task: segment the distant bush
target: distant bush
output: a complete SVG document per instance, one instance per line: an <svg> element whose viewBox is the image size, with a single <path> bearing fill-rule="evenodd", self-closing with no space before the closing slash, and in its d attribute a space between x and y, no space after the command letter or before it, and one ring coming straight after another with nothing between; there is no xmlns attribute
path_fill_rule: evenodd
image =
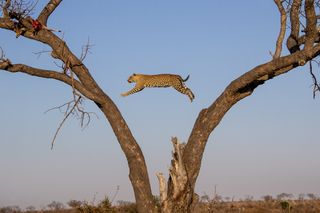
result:
<svg viewBox="0 0 320 213"><path fill-rule="evenodd" d="M266 202L268 202L273 201L273 197L270 195L266 195L261 198Z"/></svg>
<svg viewBox="0 0 320 213"><path fill-rule="evenodd" d="M84 201L84 202L73 200L69 201L68 204L70 207L74 208L77 212L82 213L116 213L115 209L107 197L106 196L103 200L98 203L98 205L91 204L87 202Z"/></svg>
<svg viewBox="0 0 320 213"><path fill-rule="evenodd" d="M64 209L64 204L60 202L54 201L51 202L51 203L46 206L51 210L55 211L59 211Z"/></svg>
<svg viewBox="0 0 320 213"><path fill-rule="evenodd" d="M0 213L20 213L21 211L20 207L18 206L6 206L8 207L4 207L0 208Z"/></svg>
<svg viewBox="0 0 320 213"><path fill-rule="evenodd" d="M82 201L73 200L69 200L71 201L67 202L68 206L72 208L77 208L81 206L82 205Z"/></svg>
<svg viewBox="0 0 320 213"><path fill-rule="evenodd" d="M26 213L32 213L36 212L36 208L33 206L29 206L27 207L26 208Z"/></svg>

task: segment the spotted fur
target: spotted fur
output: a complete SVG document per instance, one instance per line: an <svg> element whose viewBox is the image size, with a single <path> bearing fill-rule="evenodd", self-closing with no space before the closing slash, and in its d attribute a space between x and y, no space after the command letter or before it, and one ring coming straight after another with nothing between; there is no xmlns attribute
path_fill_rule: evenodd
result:
<svg viewBox="0 0 320 213"><path fill-rule="evenodd" d="M188 96L191 102L192 102L195 96L189 88L185 86L184 82L188 80L189 76L189 74L186 79L182 79L181 75L167 74L148 75L140 74L135 74L135 73L128 78L128 82L131 83L135 82L136 84L134 88L125 93L120 94L123 96L127 96L138 92L142 90L146 87L172 87L178 91L179 92Z"/></svg>

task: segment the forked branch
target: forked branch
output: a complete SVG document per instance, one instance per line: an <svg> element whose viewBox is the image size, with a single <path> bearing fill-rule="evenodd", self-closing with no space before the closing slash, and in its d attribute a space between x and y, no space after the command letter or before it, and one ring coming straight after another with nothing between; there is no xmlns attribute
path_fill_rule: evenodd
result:
<svg viewBox="0 0 320 213"><path fill-rule="evenodd" d="M63 106L67 105L67 109L65 113L66 113L64 118L57 129L54 136L52 141L51 144L51 150L52 150L57 136L60 131L61 128L70 115L74 113L76 109L76 108L80 102L81 98L81 96L78 96L77 100L69 102L69 103L63 105ZM72 106L72 107L69 111L70 104L73 103ZM61 106L62 107L57 107L59 108L63 107Z"/></svg>
<svg viewBox="0 0 320 213"><path fill-rule="evenodd" d="M210 135L231 107L239 101L253 93L254 89L268 80L285 73L297 67L302 65L316 57L320 54L320 44L315 44L312 49L309 50L305 49L286 56L283 56L261 65L254 68L233 81L228 85L224 91L209 107L202 110L199 114L185 148L183 156L184 161L191 185L194 187L196 180L198 176L202 157L207 141Z"/></svg>
<svg viewBox="0 0 320 213"><path fill-rule="evenodd" d="M65 122L70 116L71 115L75 116L76 118L80 120L80 125L83 129L84 128L88 126L91 120L91 114L97 115L96 114L92 112L88 112L83 109L82 104L83 97L81 95L74 92L73 95L73 100L66 103L60 106L47 110L45 113L55 109L58 109L59 111L64 113L64 117L62 121L60 123L55 133L51 143L51 149L53 149L54 144L56 140L57 136Z"/></svg>

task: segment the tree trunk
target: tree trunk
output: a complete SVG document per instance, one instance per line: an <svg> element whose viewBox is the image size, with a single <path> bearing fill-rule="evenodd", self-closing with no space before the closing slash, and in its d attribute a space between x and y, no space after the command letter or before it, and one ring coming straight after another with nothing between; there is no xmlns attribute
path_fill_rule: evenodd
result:
<svg viewBox="0 0 320 213"><path fill-rule="evenodd" d="M97 105L104 114L108 120L114 132L125 155L128 163L129 169L129 177L134 191L137 207L140 213L153 213L158 212L153 197L149 180L147 168L143 154L138 144L135 140L131 132L116 105L109 99L105 104L101 105L98 102Z"/></svg>

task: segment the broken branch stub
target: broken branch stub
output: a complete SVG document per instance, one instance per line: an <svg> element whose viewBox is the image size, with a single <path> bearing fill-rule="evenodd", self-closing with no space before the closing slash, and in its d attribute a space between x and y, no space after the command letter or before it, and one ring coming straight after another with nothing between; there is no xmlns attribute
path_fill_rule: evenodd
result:
<svg viewBox="0 0 320 213"><path fill-rule="evenodd" d="M172 191L169 190L168 193L172 193L172 197L175 199L179 196L181 192L185 191L185 188L187 184L188 179L184 164L182 158L184 148L184 144L180 144L177 138L173 136L171 140L174 148L172 155L173 158L171 162L171 166L169 170L170 179L172 180Z"/></svg>
<svg viewBox="0 0 320 213"><path fill-rule="evenodd" d="M174 208L173 205L175 200L179 200L187 190L188 184L188 179L187 174L183 160L182 156L184 150L185 144L181 144L176 137L172 137L173 150L172 155L171 166L169 169L169 179L167 184L166 184L164 175L160 172L156 174L158 178L159 182L160 199L162 208L162 212L170 212Z"/></svg>

